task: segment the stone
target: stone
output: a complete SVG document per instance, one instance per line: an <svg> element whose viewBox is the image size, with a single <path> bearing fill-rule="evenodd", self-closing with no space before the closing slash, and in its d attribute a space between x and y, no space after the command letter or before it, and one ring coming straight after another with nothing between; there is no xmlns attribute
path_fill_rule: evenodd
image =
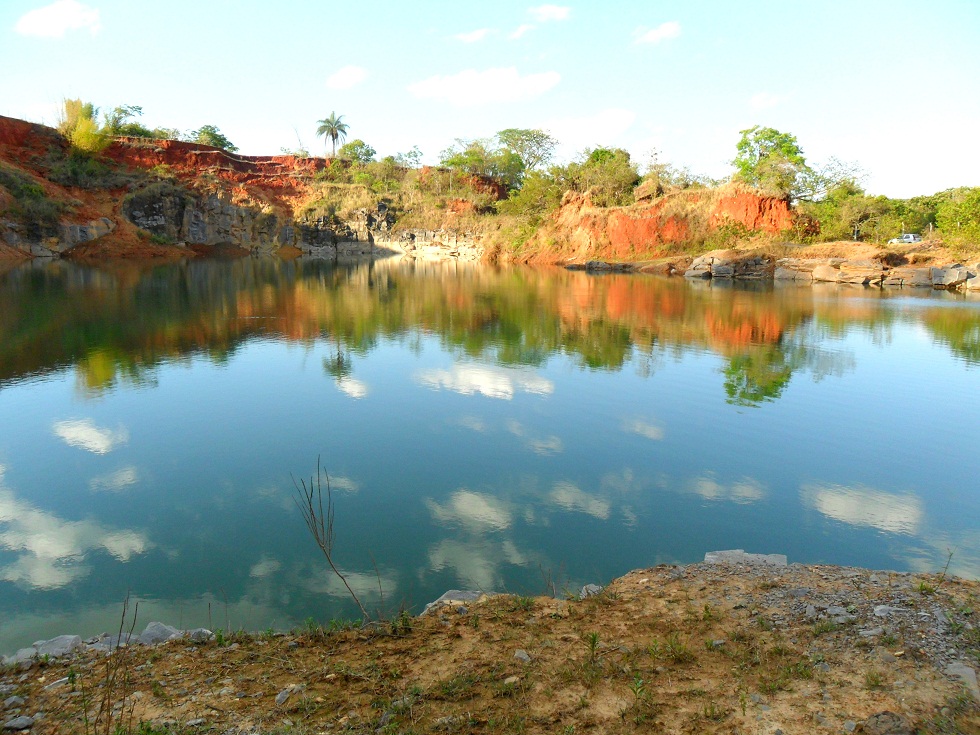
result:
<svg viewBox="0 0 980 735"><path fill-rule="evenodd" d="M843 283L847 283L873 285L877 285L881 283L884 277L884 272L882 264L874 264L867 261L852 261L841 264L838 274L838 282Z"/></svg>
<svg viewBox="0 0 980 735"><path fill-rule="evenodd" d="M969 666L961 662L955 662L948 665L945 671L946 675L959 679L970 692L973 696L975 700L980 701L980 688L975 670Z"/></svg>
<svg viewBox="0 0 980 735"><path fill-rule="evenodd" d="M884 628L880 627L875 627L875 628L860 630L859 635L863 637L874 637L879 636L884 634Z"/></svg>
<svg viewBox="0 0 980 735"><path fill-rule="evenodd" d="M203 628L198 628L188 631L187 636L192 642L199 643L205 643L211 640L215 636L210 630Z"/></svg>
<svg viewBox="0 0 980 735"><path fill-rule="evenodd" d="M17 696L11 696L4 701L4 709L12 709L16 707L22 706L26 701L23 697Z"/></svg>
<svg viewBox="0 0 980 735"><path fill-rule="evenodd" d="M946 288L955 288L964 283L969 279L972 274L965 267L959 266L952 266L944 270L943 279L942 277L941 285Z"/></svg>
<svg viewBox="0 0 980 735"><path fill-rule="evenodd" d="M819 265L814 268L812 272L812 279L816 282L830 282L835 283L839 281L840 271L836 268L830 265Z"/></svg>
<svg viewBox="0 0 980 735"><path fill-rule="evenodd" d="M861 723L863 729L860 731L866 735L914 735L915 731L910 722L902 716L889 711L885 711L869 717Z"/></svg>
<svg viewBox="0 0 980 735"><path fill-rule="evenodd" d="M138 641L145 645L153 645L165 642L174 638L180 637L181 632L174 627L158 622L150 622L139 636Z"/></svg>
<svg viewBox="0 0 980 735"><path fill-rule="evenodd" d="M803 281L808 282L812 281L812 273L809 271L798 270L791 268L780 266L775 269L773 276L774 280L797 281Z"/></svg>
<svg viewBox="0 0 980 735"><path fill-rule="evenodd" d="M885 605L878 605L874 607L873 613L877 617L882 617L886 618L897 612L901 612L903 608Z"/></svg>
<svg viewBox="0 0 980 735"><path fill-rule="evenodd" d="M735 564L768 565L780 567L787 567L787 556L780 554L763 554L747 553L741 549L710 552L705 554L704 563L709 564Z"/></svg>
<svg viewBox="0 0 980 735"><path fill-rule="evenodd" d="M278 693L275 699L275 703L278 707L282 705L287 701L289 697L292 692L292 687L287 687Z"/></svg>
<svg viewBox="0 0 980 735"><path fill-rule="evenodd" d="M710 273L713 278L733 278L735 274L735 269L733 265L726 263L721 264L712 264L710 268Z"/></svg>
<svg viewBox="0 0 980 735"><path fill-rule="evenodd" d="M186 727L198 727L205 724L206 720L203 718L196 718L186 722Z"/></svg>
<svg viewBox="0 0 980 735"><path fill-rule="evenodd" d="M57 658L62 657L84 646L82 639L76 635L62 635L43 642L37 647L38 656L48 656L52 658Z"/></svg>
<svg viewBox="0 0 980 735"><path fill-rule="evenodd" d="M711 277L711 273L710 266L700 266L696 268L692 267L684 272L684 278L701 279L707 279Z"/></svg>
<svg viewBox="0 0 980 735"><path fill-rule="evenodd" d="M517 649L513 657L525 663L530 663L531 659L530 655L523 649Z"/></svg>
<svg viewBox="0 0 980 735"><path fill-rule="evenodd" d="M965 285L966 289L971 291L976 290L980 290L980 273L968 279ZM979 266L976 270L980 270Z"/></svg>
<svg viewBox="0 0 980 735"><path fill-rule="evenodd" d="M846 720L843 724L843 728L845 732L849 733L853 733L856 729L857 723L852 720Z"/></svg>
<svg viewBox="0 0 980 735"><path fill-rule="evenodd" d="M34 724L34 718L21 715L3 723L3 730L10 731L22 731L31 728Z"/></svg>
<svg viewBox="0 0 980 735"><path fill-rule="evenodd" d="M421 614L425 614L434 608L443 605L456 606L462 604L476 602L486 597L493 595L495 593L486 593L481 591L465 590L457 590L453 589L446 592L435 600L427 604Z"/></svg>
<svg viewBox="0 0 980 735"><path fill-rule="evenodd" d="M521 679L517 676L513 675L506 678L503 683L506 685L511 686L516 685Z"/></svg>
<svg viewBox="0 0 980 735"><path fill-rule="evenodd" d="M583 599L597 595L602 592L602 587L595 584L587 584L582 587L578 596Z"/></svg>

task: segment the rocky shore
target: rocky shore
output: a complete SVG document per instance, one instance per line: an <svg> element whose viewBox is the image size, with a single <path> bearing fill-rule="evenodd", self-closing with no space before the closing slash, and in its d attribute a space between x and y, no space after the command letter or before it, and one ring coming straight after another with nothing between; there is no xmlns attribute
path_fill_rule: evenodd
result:
<svg viewBox="0 0 980 735"><path fill-rule="evenodd" d="M710 252L692 259L680 259L651 265L597 261L589 261L583 264L570 264L569 268L599 272L608 271L629 272L634 271L683 276L690 279L716 279L724 281L770 281L801 284L832 283L879 287L923 288L980 293L980 262L954 263L944 265L904 263L897 265L889 265L878 260L863 258L779 258L757 255L749 255L731 250Z"/></svg>
<svg viewBox="0 0 980 735"><path fill-rule="evenodd" d="M980 696L975 671L980 653L976 607L980 584L940 574L925 575L786 563L785 557L730 551L709 553L703 563L635 570L602 588L589 584L576 595L559 598L450 592L415 618L404 613L363 626L339 621L295 631L257 634L181 631L153 622L138 636L63 637L39 642L7 659L0 675L3 730L10 732L270 733L624 732L628 731L791 734L820 732L890 734L980 732Z"/></svg>

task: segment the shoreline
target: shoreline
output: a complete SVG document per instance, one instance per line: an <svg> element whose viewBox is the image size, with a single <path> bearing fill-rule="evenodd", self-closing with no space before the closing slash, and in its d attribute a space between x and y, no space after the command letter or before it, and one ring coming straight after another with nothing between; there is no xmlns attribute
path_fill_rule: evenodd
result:
<svg viewBox="0 0 980 735"><path fill-rule="evenodd" d="M416 617L401 615L363 627L314 625L292 632L214 634L203 630L171 640L167 627L154 622L144 632L155 644L122 647L109 657L112 641L82 650L79 641L63 657L29 658L4 667L0 675L5 701L2 723L28 717L32 733L57 732L80 724L86 683L95 692L113 663L127 674L125 691L118 683L103 717L151 723L154 732L264 732L287 725L299 732L433 732L616 732L644 724L666 732L875 732L912 733L912 729L872 730L885 711L922 732L971 732L980 727L980 690L976 685L980 638L974 606L980 602L980 583L948 576L786 563L785 556L710 552L701 563L633 570L602 588L588 586L574 599L449 592ZM99 715L92 699L89 718Z"/></svg>

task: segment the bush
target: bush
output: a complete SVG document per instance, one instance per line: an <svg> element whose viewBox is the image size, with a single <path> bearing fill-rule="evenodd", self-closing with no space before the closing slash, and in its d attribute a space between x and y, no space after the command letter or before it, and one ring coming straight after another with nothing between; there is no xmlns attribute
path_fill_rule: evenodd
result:
<svg viewBox="0 0 980 735"><path fill-rule="evenodd" d="M53 182L66 186L88 189L111 189L123 187L130 181L129 177L114 170L88 153L73 149L66 158L54 164L51 169L48 178Z"/></svg>

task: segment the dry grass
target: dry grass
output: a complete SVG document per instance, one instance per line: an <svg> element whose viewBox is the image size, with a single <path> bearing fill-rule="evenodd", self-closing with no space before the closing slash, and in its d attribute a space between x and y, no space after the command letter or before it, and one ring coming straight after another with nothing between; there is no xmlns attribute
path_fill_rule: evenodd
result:
<svg viewBox="0 0 980 735"><path fill-rule="evenodd" d="M630 573L596 596L581 600L497 596L471 605L463 612L448 606L426 616L360 628L314 625L289 635L238 636L198 646L183 641L129 652L131 694L125 704L134 708L134 722L148 722L145 732L198 732L187 723L202 719L210 730L376 733L527 733L632 732L639 727L670 733L812 732L817 712L839 730L846 718L857 721L883 710L903 711L921 723L936 722L942 708L958 691L922 658L908 655L881 671L856 644L861 640L849 625L818 633L810 621L766 606L767 594L779 599L782 584L764 585L756 575L720 575L710 570L678 577L667 566ZM32 731L39 734L78 730L79 704L68 685L43 688L73 671L73 683L96 683L103 665L91 654L74 661L35 668L21 688L33 707L49 713ZM957 728L980 724L975 704L956 710ZM816 572L786 583L816 588L835 584ZM529 653L529 663L514 656L519 649ZM289 692L280 705L273 701L281 692Z"/></svg>

